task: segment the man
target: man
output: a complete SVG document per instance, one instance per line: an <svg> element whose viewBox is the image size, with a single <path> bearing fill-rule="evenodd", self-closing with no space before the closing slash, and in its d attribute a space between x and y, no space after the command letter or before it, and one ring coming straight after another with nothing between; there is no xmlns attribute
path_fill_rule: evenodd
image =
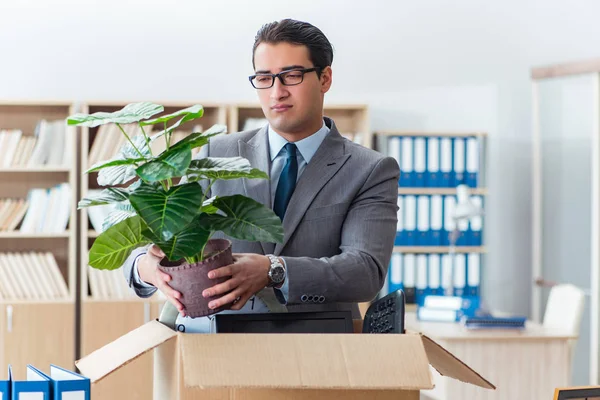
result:
<svg viewBox="0 0 600 400"><path fill-rule="evenodd" d="M321 31L308 23L287 19L264 25L257 33L253 50L253 65L255 72L249 79L255 88L268 125L260 129L214 137L201 151L200 157L246 157L254 167L269 173L270 180L242 180L220 181L213 185L210 195L224 196L242 193L270 207L282 218L285 236L282 244L246 242L232 239L235 263L210 272L209 278L232 276L226 282L206 289L203 296L221 296L209 304L212 309L233 302L232 312L273 311L284 305L290 311L352 310L354 318L360 316L356 302L372 301L383 285L392 251L397 221L397 187L399 168L395 160L347 140L340 135L333 120L323 117L324 96L332 84L332 46ZM130 285L140 297L148 297L158 289L185 315L185 311L179 300L182 295L168 286L169 276L159 271L156 267L162 256L160 250L153 246L134 252L124 264L124 271ZM281 279L274 279L273 270L281 271L279 263L285 268Z"/></svg>

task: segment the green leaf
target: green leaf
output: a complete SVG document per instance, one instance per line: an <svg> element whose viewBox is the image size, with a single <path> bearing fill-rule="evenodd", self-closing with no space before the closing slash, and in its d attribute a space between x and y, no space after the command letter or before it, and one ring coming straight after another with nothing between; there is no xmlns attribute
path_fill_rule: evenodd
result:
<svg viewBox="0 0 600 400"><path fill-rule="evenodd" d="M257 169L253 169L247 159L240 157L220 158L209 157L192 161L187 172L190 176L188 181L195 181L203 178L208 179L216 179L225 180L243 178L254 178L267 179L269 178L267 174Z"/></svg>
<svg viewBox="0 0 600 400"><path fill-rule="evenodd" d="M184 228L193 220L198 213L203 195L201 186L197 183L189 183L172 187L167 193L161 188L144 183L130 195L129 199L130 203L155 235L160 237L162 241L167 241Z"/></svg>
<svg viewBox="0 0 600 400"><path fill-rule="evenodd" d="M111 270L119 268L124 262L130 254L132 250L148 243L148 240L143 237L141 232L142 228L142 221L138 216L134 216L123 221L111 227L97 237L92 246L89 253L89 265L94 268Z"/></svg>
<svg viewBox="0 0 600 400"><path fill-rule="evenodd" d="M132 165L146 160L143 158L129 158L127 159L115 159L107 161L103 161L95 164L89 169L85 173L87 174L98 171L102 169L114 166L128 165Z"/></svg>
<svg viewBox="0 0 600 400"><path fill-rule="evenodd" d="M106 218L102 225L102 232L106 231L113 226L127 219L137 215L136 210L126 210L121 208L121 202L115 207L116 209L109 214ZM128 203L126 207L131 207Z"/></svg>
<svg viewBox="0 0 600 400"><path fill-rule="evenodd" d="M201 212L209 214L214 214L216 213L220 210L212 204L219 197L215 196L209 199L205 200L201 209Z"/></svg>
<svg viewBox="0 0 600 400"><path fill-rule="evenodd" d="M283 240L284 231L279 217L270 209L250 198L240 195L219 197L212 204L226 215L212 214L213 215L201 214L200 220L203 227L212 231L221 231L231 237L242 240L281 243Z"/></svg>
<svg viewBox="0 0 600 400"><path fill-rule="evenodd" d="M140 125L144 126L157 124L167 122L174 118L181 116L185 116L179 121L179 125L182 123L199 118L203 117L204 110L201 105L194 105L192 106L167 115L150 120L140 122Z"/></svg>
<svg viewBox="0 0 600 400"><path fill-rule="evenodd" d="M211 232L203 229L197 219L182 231L173 236L170 240L164 241L157 237L151 230L147 229L143 230L142 234L162 250L170 261L176 261L183 258L195 256L200 253L211 236Z"/></svg>
<svg viewBox="0 0 600 400"><path fill-rule="evenodd" d="M190 164L192 157L191 148L188 146L174 147L169 150L164 152L157 158L140 166L136 170L136 174L149 183L163 180L174 177L180 177L186 174L187 169Z"/></svg>
<svg viewBox="0 0 600 400"><path fill-rule="evenodd" d="M112 186L125 183L136 177L136 171L137 166L133 164L129 164L127 165L119 165L113 166L100 170L97 181L100 186ZM113 161L138 158L140 156L131 143L127 142L121 148L117 157L110 161ZM132 138L132 142L135 146L142 154L145 159L149 159L151 156L150 150L143 135L138 135Z"/></svg>
<svg viewBox="0 0 600 400"><path fill-rule="evenodd" d="M94 127L109 123L113 123L124 124L137 122L151 117L152 116L164 111L164 107L159 105L148 102L141 102L139 103L132 103L127 105L122 109L113 113L99 112L92 114L83 114L81 113L75 114L67 118L68 125L78 125L90 127Z"/></svg>
<svg viewBox="0 0 600 400"><path fill-rule="evenodd" d="M78 209L80 209L92 206L104 205L108 204L117 203L128 199L129 194L128 190L119 188L108 188L103 190L95 196L88 197L83 199L79 201L78 205Z"/></svg>

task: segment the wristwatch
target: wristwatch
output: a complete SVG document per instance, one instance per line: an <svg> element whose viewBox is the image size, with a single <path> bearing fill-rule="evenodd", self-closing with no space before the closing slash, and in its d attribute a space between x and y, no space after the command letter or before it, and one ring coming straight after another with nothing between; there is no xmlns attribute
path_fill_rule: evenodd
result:
<svg viewBox="0 0 600 400"><path fill-rule="evenodd" d="M269 271L268 272L268 277L269 281L266 287L273 287L281 285L285 281L286 275L286 271L284 265L280 262L279 258L273 255L269 254L267 256L271 262Z"/></svg>

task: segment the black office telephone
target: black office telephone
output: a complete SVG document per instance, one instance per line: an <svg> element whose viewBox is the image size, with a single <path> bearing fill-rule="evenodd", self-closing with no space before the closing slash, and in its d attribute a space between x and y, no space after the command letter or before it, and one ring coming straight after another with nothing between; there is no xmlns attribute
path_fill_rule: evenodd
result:
<svg viewBox="0 0 600 400"><path fill-rule="evenodd" d="M401 290L397 290L373 302L368 309L365 315L363 323L363 333L404 333L405 303L405 293Z"/></svg>

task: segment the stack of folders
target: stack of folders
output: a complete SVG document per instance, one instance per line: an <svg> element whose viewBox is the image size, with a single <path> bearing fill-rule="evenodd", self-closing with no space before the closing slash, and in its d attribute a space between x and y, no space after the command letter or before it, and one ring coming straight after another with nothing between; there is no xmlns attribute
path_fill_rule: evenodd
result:
<svg viewBox="0 0 600 400"><path fill-rule="evenodd" d="M457 200L455 195L398 195L397 229L395 242L396 246L449 246L449 234L457 228L456 223L452 216ZM482 246L482 235L483 221L481 216L476 216L468 220L462 220L457 224L460 234L455 245L462 246ZM483 209L483 196L473 195L471 199L472 203Z"/></svg>
<svg viewBox="0 0 600 400"><path fill-rule="evenodd" d="M26 380L18 380L19 377L14 377L10 365L7 380L0 380L0 400L22 400L26 399L37 400L90 400L90 380L87 378L75 373L51 364L49 376L31 365L27 365Z"/></svg>
<svg viewBox="0 0 600 400"><path fill-rule="evenodd" d="M474 317L477 313L480 307L480 298L477 296L439 296L431 295L425 297L423 304L418 307L417 312L417 318L422 321L443 322L459 322L466 318Z"/></svg>
<svg viewBox="0 0 600 400"><path fill-rule="evenodd" d="M393 136L388 138L387 147L387 153L398 161L401 172L398 186L405 187L455 187L460 184L465 184L470 187L478 187L480 169L480 147L482 143L476 136L468 137L405 136Z"/></svg>
<svg viewBox="0 0 600 400"><path fill-rule="evenodd" d="M408 254L393 253L391 259L388 274L388 293L401 289L405 292L406 303L424 305L426 297L431 295L444 296L459 296L480 297L481 253L455 254Z"/></svg>
<svg viewBox="0 0 600 400"><path fill-rule="evenodd" d="M466 316L462 318L462 322L465 327L469 329L524 329L526 326L526 322L527 318L524 316L510 316L506 317L494 316L490 314L483 315L478 315Z"/></svg>

